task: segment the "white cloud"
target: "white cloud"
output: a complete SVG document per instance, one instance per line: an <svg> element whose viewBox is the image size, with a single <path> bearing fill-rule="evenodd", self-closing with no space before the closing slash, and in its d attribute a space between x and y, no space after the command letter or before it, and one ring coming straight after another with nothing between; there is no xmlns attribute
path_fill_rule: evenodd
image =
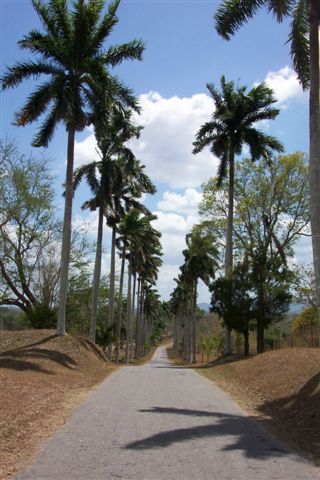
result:
<svg viewBox="0 0 320 480"><path fill-rule="evenodd" d="M275 97L280 104L284 104L288 101L294 99L300 98L304 98L306 94L304 93L300 84L298 80L296 72L288 66L286 66L275 72L269 71L266 77L265 81L268 85L274 92Z"/></svg>
<svg viewBox="0 0 320 480"><path fill-rule="evenodd" d="M188 98L172 97L167 99L155 92L141 95L140 102L142 109L142 113L138 120L139 124L143 125L144 129L139 140L131 142L131 147L138 158L146 165L148 174L156 181L166 183L172 188L180 188L197 187L216 173L217 161L207 149L198 155L192 155L193 143L197 131L204 122L209 120L214 107L212 100L206 94L196 94Z"/></svg>
<svg viewBox="0 0 320 480"><path fill-rule="evenodd" d="M137 119L137 124L145 126L139 139L130 142L130 146L135 154L146 166L147 173L154 181L166 183L172 188L194 188L198 187L211 176L215 175L218 162L208 149L196 155L192 155L193 143L196 133L202 124L209 120L214 108L212 100L205 94L196 94L188 98L181 98L176 96L169 98L163 98L158 92L150 92L139 97L142 113ZM75 143L75 167L98 158L95 139L91 129L87 129L89 134L86 138Z"/></svg>
<svg viewBox="0 0 320 480"><path fill-rule="evenodd" d="M97 152L97 146L95 138L91 128L90 127L86 129L89 135L82 140L75 140L75 169L81 165L95 161L99 159L99 156Z"/></svg>
<svg viewBox="0 0 320 480"><path fill-rule="evenodd" d="M192 215L196 215L198 211L198 206L202 198L202 193L198 192L197 190L192 188L187 188L184 193L178 193L167 191L163 193L162 199L158 202L157 206L160 210L179 213Z"/></svg>
<svg viewBox="0 0 320 480"><path fill-rule="evenodd" d="M300 264L308 265L308 264L312 263L313 259L312 254L312 244L311 237L303 236L297 241L294 248L295 256L295 261L299 263Z"/></svg>

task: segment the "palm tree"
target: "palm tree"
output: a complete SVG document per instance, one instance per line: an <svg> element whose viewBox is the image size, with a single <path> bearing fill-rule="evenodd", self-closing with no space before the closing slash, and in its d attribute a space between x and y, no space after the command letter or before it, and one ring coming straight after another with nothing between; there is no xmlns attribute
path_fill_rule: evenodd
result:
<svg viewBox="0 0 320 480"><path fill-rule="evenodd" d="M112 204L108 210L107 219L108 226L112 228L111 256L110 265L110 278L109 301L108 323L110 328L114 323L115 301L115 270L116 240L117 226L124 217L127 212L131 209L135 209L146 215L150 215L149 210L138 201L143 193L154 194L156 189L148 176L144 171L145 167L137 159L133 158L132 161L126 161L126 156L121 156L118 160L120 174L114 185L114 189L112 197ZM109 348L109 356L111 359L112 347L110 343Z"/></svg>
<svg viewBox="0 0 320 480"><path fill-rule="evenodd" d="M122 294L124 271L124 264L127 255L128 257L129 264L128 273L128 294L127 303L129 315L127 319L126 342L126 361L128 361L129 351L129 342L131 326L131 289L132 263L133 253L136 253L141 248L149 223L147 216L141 216L140 212L136 209L131 209L124 217L121 221L118 229L120 234L117 240L118 247L120 248L122 261L121 265L120 286L119 292L118 313L116 328L116 345L115 360L117 364L119 358L120 342L121 319L122 309Z"/></svg>
<svg viewBox="0 0 320 480"><path fill-rule="evenodd" d="M96 253L93 280L92 303L90 329L90 339L95 342L99 289L101 269L103 227L103 220L112 209L114 203L113 199L116 191L119 191L119 185L123 180L122 170L123 162L117 162L117 156L121 155L125 159L129 166L133 166L135 162L133 154L123 143L127 141L133 136L138 137L141 128L133 126L130 122L131 112L120 110L115 105L103 114L100 109L99 115L95 115L95 133L98 145L100 160L89 163L82 166L77 169L74 174L74 190L77 189L83 178L86 178L88 184L94 197L84 203L82 208L87 208L93 211L99 209Z"/></svg>
<svg viewBox="0 0 320 480"><path fill-rule="evenodd" d="M160 240L161 234L149 224L143 243L140 246L139 250L135 252L133 262L133 271L138 277L137 302L136 328L135 331L135 355L137 358L144 354L144 347L146 336L145 306L146 294L147 291L150 286L154 285L158 277L158 270L162 263L161 256L162 256Z"/></svg>
<svg viewBox="0 0 320 480"><path fill-rule="evenodd" d="M316 286L316 301L320 318L320 193L319 189L320 169L320 81L319 48L320 6L319 0L294 0L290 1L276 0L245 0L224 0L215 15L216 27L219 34L227 40L245 23L255 14L259 7L266 6L270 12L274 13L278 22L282 22L285 17L291 16L291 29L289 35L289 41L291 45L291 54L295 70L304 89L310 88L309 97L309 170L311 217L312 240L313 246L313 258Z"/></svg>
<svg viewBox="0 0 320 480"><path fill-rule="evenodd" d="M65 205L61 258L59 304L57 334L65 335L65 318L70 250L73 188L74 141L76 132L84 129L92 120L91 113L97 98L101 97L101 91L109 98L123 106L137 109L137 103L130 90L108 71L108 67L114 67L126 59L141 59L144 48L143 42L135 40L129 43L110 47L104 52L102 47L118 20L116 14L120 0L115 0L109 4L107 13L102 16L102 12L105 2L101 0L75 0L72 11L68 10L68 0L49 0L48 4L40 0L32 0L32 4L41 21L44 31L32 30L18 42L21 47L36 55L36 60L18 63L8 69L1 79L2 89L14 88L24 80L45 76L49 79L41 84L28 98L24 106L16 115L16 125L21 126L35 122L47 111L46 116L35 136L32 145L36 147L46 147L52 138L58 123L64 123L68 134Z"/></svg>
<svg viewBox="0 0 320 480"><path fill-rule="evenodd" d="M224 75L221 79L221 93L211 84L206 85L215 104L215 110L212 116L212 120L203 124L196 136L193 153L200 153L206 146L210 146L210 151L220 159L218 170L218 184L221 185L222 181L227 175L229 170L227 235L225 257L225 277L231 277L233 264L233 226L234 194L235 156L241 154L244 145L249 146L252 162L261 158L271 161L273 151L283 152L283 146L277 139L262 132L255 127L255 123L262 120L274 120L280 111L272 106L276 102L272 90L263 83L256 86L246 94L247 87L239 87L235 90L234 82L226 82ZM231 353L231 329L227 327L225 353Z"/></svg>
<svg viewBox="0 0 320 480"><path fill-rule="evenodd" d="M215 244L215 238L203 229L201 224L194 226L192 232L186 236L187 249L184 252L185 262L182 268L183 274L190 280L192 287L193 299L191 303L191 313L192 329L191 333L192 341L192 361L196 363L196 347L197 343L196 334L196 318L197 296L197 291L198 279L200 279L204 282L206 286L209 286L211 278L214 278L214 273L218 265L217 259L218 257L218 250Z"/></svg>

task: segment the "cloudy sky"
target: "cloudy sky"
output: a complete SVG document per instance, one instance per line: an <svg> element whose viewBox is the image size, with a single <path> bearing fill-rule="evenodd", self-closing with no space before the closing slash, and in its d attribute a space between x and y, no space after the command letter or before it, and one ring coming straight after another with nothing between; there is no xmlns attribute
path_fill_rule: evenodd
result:
<svg viewBox="0 0 320 480"><path fill-rule="evenodd" d="M262 125L269 133L276 136L283 142L288 153L299 151L308 152L308 108L307 95L302 92L291 65L289 46L286 42L288 34L288 23L277 24L274 18L263 11L239 31L229 43L219 38L214 28L213 15L220 2L213 0L122 0L118 13L119 21L110 38L110 44L125 42L135 38L142 38L146 44L144 61L123 64L115 70L121 79L133 88L140 101L142 112L137 122L145 127L140 139L132 144L132 148L137 157L146 165L146 170L158 188L156 196L145 198L146 205L159 216L155 224L163 235L164 264L160 273L158 288L165 299L174 287L173 277L177 275L179 266L182 262L182 250L185 246L185 236L197 220L197 207L201 197L201 184L216 173L217 160L207 151L196 156L192 155L192 144L195 134L201 125L210 118L214 106L207 94L206 83L212 82L218 85L222 75L240 85L251 87L258 82L265 81L272 87L282 112L275 122ZM25 58L25 53L18 49L16 41L39 23L29 0L0 0L1 30L1 69L17 60ZM27 82L15 90L1 94L1 137L15 138L20 150L27 153L31 151L30 142L36 126L17 128L12 126L13 114L33 88L33 82ZM62 126L57 131L54 139L45 153L51 159L52 168L56 175L57 213L62 214L61 192L65 169L66 134ZM93 131L89 129L77 136L76 145L76 165L92 160L96 156ZM97 219L95 214L84 214L79 207L88 194L87 188L82 188L75 200L74 223L81 224L83 218L94 228ZM305 262L311 262L309 241L305 239L297 245L296 254L299 260ZM199 301L208 301L209 296L204 286L200 290ZM107 256L103 264L107 271L108 260ZM109 235L104 246L108 252Z"/></svg>

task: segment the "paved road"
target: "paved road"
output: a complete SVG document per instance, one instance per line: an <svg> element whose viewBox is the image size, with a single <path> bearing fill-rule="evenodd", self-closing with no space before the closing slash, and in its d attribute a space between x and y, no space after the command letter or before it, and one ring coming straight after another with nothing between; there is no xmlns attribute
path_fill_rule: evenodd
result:
<svg viewBox="0 0 320 480"><path fill-rule="evenodd" d="M28 470L17 477L17 480L192 480L306 480L320 479L319 471L277 443L254 422L246 417L237 405L210 382L191 370L177 368L168 364L164 347L160 347L151 362L141 367L125 367L116 372L91 394L85 404L78 408L66 426L52 437L46 444L36 463Z"/></svg>

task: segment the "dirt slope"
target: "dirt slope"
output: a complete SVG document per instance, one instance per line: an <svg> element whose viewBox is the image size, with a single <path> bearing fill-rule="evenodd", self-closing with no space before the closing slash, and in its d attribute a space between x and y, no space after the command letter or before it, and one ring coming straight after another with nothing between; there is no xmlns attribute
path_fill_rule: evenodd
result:
<svg viewBox="0 0 320 480"><path fill-rule="evenodd" d="M9 332L0 332L0 480L9 478L31 461L38 451L41 441L46 438L56 429L63 424L75 405L82 399L88 391L115 369L107 362L101 350L89 341L85 339L77 339L71 336L55 337L53 331L45 330Z"/></svg>
<svg viewBox="0 0 320 480"><path fill-rule="evenodd" d="M320 464L320 349L294 348L296 349L286 349L269 352L246 359L235 359L227 363L225 361L217 360L208 365L196 370L208 378L213 380L222 388L233 396L243 408L258 417L268 429L298 452Z"/></svg>

